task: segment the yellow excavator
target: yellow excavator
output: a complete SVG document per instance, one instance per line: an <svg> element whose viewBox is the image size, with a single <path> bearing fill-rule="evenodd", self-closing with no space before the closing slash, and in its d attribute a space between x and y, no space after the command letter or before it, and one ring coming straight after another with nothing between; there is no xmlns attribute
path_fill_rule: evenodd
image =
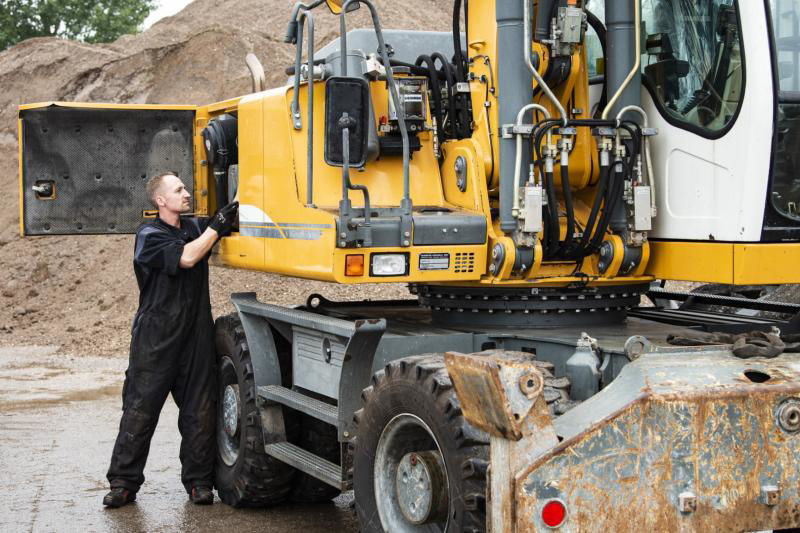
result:
<svg viewBox="0 0 800 533"><path fill-rule="evenodd" d="M399 301L332 302L316 294L295 309L263 303L250 293L232 294L236 313L216 319L219 387L217 491L232 506L265 506L291 499L326 501L351 487L363 531L756 531L800 527L800 407L799 306L760 297L770 286L800 282L800 178L800 0L454 0L452 27L438 33L386 28L372 0L308 0L288 12L287 46L295 46L295 63L286 66L287 84L267 90L263 65L249 56L254 92L204 107L45 102L19 107L20 232L24 235L131 233L149 215L143 180L166 169L177 172L193 195L196 214L206 214L236 198L240 203L238 226L219 245L213 260L226 266L345 284L407 282L412 297ZM324 4L340 19L340 37L316 49L313 23ZM662 280L684 280L737 289L732 295L706 289L684 294L665 290ZM357 8L370 11L372 28L348 30L347 16Z"/></svg>

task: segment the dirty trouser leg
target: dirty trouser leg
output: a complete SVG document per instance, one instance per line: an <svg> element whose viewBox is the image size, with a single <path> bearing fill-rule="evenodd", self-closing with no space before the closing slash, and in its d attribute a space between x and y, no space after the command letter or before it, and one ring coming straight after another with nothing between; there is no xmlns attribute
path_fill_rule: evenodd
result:
<svg viewBox="0 0 800 533"><path fill-rule="evenodd" d="M216 403L218 391L216 385L216 356L212 333L213 324L196 327L194 334L187 336L178 373L172 393L179 410L178 424L182 439L180 450L180 458L182 465L182 481L188 493L193 484L213 487L214 477L214 465L216 453Z"/></svg>
<svg viewBox="0 0 800 533"><path fill-rule="evenodd" d="M151 442L163 405L175 379L174 365L170 359L176 359L178 354L172 355L164 343L157 344L152 341L159 332L147 327L146 323L136 328L133 334L129 364L123 389L123 413L107 476L111 487L121 487L136 492L144 481L143 473Z"/></svg>

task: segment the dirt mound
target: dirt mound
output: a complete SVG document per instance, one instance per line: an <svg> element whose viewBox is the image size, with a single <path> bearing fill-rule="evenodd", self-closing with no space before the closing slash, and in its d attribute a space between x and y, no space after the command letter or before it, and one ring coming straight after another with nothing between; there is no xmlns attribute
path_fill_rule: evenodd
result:
<svg viewBox="0 0 800 533"><path fill-rule="evenodd" d="M270 87L285 82L284 68L292 62L295 48L282 42L292 3L286 0L195 0L177 15L162 20L141 35L125 36L110 44L92 45L52 38L31 39L0 53L0 190L5 206L0 212L0 345L55 344L74 354L118 354L127 351L130 321L137 305L137 293L131 266L133 241L131 236L19 238L18 177L16 115L19 104L46 101L84 101L130 103L176 103L205 104L248 93L252 86L243 58L250 51L262 60ZM229 311L228 293L238 291L256 291L262 300L283 304L301 304L310 292L319 292L331 299L407 297L405 286L346 287L286 279L266 274L212 268L212 304L217 314ZM448 30L452 3L448 0L376 1L384 28ZM338 35L338 20L322 9L315 11L316 32L320 45ZM349 27L371 27L368 11L364 8L349 16Z"/></svg>

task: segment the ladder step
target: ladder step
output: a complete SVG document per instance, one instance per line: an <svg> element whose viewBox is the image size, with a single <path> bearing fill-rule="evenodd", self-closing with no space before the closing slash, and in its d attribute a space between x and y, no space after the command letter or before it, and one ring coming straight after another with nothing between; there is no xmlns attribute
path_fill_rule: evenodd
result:
<svg viewBox="0 0 800 533"><path fill-rule="evenodd" d="M264 445L267 454L307 474L341 490L349 490L351 483L343 478L340 466L288 442L282 442Z"/></svg>
<svg viewBox="0 0 800 533"><path fill-rule="evenodd" d="M300 411L334 426L338 426L338 408L316 399L282 386L277 385L259 386L257 391L261 397L271 401L276 402L296 410Z"/></svg>

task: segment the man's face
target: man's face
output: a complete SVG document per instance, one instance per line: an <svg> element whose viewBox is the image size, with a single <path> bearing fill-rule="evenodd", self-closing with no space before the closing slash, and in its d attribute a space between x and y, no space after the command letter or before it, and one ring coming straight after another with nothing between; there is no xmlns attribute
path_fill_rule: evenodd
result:
<svg viewBox="0 0 800 533"><path fill-rule="evenodd" d="M156 201L159 207L174 213L183 213L187 212L191 209L190 200L191 197L180 178L170 175L164 177L156 197Z"/></svg>

